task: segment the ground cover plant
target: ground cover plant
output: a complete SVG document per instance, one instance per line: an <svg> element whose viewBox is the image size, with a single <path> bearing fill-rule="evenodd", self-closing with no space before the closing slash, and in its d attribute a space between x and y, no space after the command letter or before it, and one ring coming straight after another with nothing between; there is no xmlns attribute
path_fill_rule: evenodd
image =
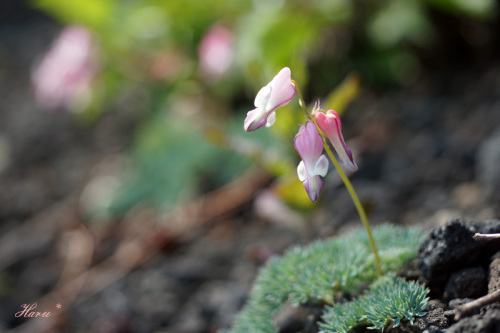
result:
<svg viewBox="0 0 500 333"><path fill-rule="evenodd" d="M396 325L404 318L412 321L414 317L423 315L426 307L428 289L414 282L406 282L399 278L395 278L390 274L401 268L405 263L414 258L422 237L421 230L384 225L374 229L374 238L379 246L381 263L384 276L378 276L374 264L374 257L370 249L368 237L360 230L344 237L317 241L308 246L291 248L282 258L272 258L260 272L251 292L246 306L237 317L231 332L278 332L274 319L287 302L295 306L318 303L328 306L320 324L322 332L345 332L358 325L368 324L378 329L383 329L390 321ZM335 304L338 294L345 293L358 295L367 288L362 296L350 301L344 301L339 305Z"/></svg>

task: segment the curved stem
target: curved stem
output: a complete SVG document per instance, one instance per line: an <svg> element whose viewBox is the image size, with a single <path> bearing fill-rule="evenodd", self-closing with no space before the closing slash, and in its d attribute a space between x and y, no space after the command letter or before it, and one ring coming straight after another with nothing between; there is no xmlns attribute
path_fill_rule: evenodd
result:
<svg viewBox="0 0 500 333"><path fill-rule="evenodd" d="M297 93L299 97L299 104L305 113L307 118L312 121L311 117L312 118L310 113L307 109L306 105L304 101L303 96L299 87L295 80L291 80L291 82L294 86Z"/></svg>
<svg viewBox="0 0 500 333"><path fill-rule="evenodd" d="M354 204L357 210L361 220L367 232L369 238L369 242L373 253L374 253L376 270L378 275L382 275L381 263L376 244L372 234L370 225L367 218L365 211L350 181L342 169L330 148L327 143L323 138L324 147L327 153L332 161L349 193ZM316 127L317 125L315 121Z"/></svg>
<svg viewBox="0 0 500 333"><path fill-rule="evenodd" d="M367 218L365 211L352 185L348 178L339 164L335 156L323 137L323 145L327 153L332 161L349 193L354 204L357 210L361 220L367 232L369 239L370 246L374 254L376 270L378 275L382 275L381 263L376 244L372 234L370 225ZM318 130L318 134L322 132L316 122L315 117L308 111L298 84L293 80L291 80L299 96L299 104L305 113L308 119L314 122L315 125Z"/></svg>

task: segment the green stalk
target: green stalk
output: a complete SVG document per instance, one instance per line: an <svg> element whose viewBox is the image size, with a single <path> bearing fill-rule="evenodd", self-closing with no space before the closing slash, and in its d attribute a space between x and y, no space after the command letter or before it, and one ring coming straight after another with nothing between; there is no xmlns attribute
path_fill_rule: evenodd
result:
<svg viewBox="0 0 500 333"><path fill-rule="evenodd" d="M371 228L364 209L349 179L344 172L338 162L330 148L324 138L323 139L324 147L328 155L332 161L346 187L357 210L360 218L367 232L369 239L370 245L375 257L375 264L378 276L382 275L381 262L378 253L377 247L371 231ZM315 121L316 127L317 125Z"/></svg>
<svg viewBox="0 0 500 333"><path fill-rule="evenodd" d="M328 145L325 139L323 137L323 142L324 148L332 161L349 193L354 204L356 208L360 218L367 232L369 239L370 246L374 254L376 270L378 275L382 275L381 263L377 248L366 213L348 177L347 177L332 151ZM306 114L307 118L313 121L318 130L319 133L321 133L320 129L317 124L315 118L308 111L299 87L297 83L292 79L292 85L293 83L299 96L299 103L302 108Z"/></svg>
<svg viewBox="0 0 500 333"><path fill-rule="evenodd" d="M313 121L313 119L311 115L307 109L306 105L303 98L301 91L296 81L292 80L291 81L291 82L294 86L299 97L299 104L305 113L307 118L312 121Z"/></svg>

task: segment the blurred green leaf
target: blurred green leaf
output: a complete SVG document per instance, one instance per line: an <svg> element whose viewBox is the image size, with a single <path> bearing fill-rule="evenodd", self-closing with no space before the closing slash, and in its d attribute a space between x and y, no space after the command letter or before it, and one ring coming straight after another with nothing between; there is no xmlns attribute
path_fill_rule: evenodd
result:
<svg viewBox="0 0 500 333"><path fill-rule="evenodd" d="M432 28L427 18L421 3L415 0L407 0L403 1L397 0L392 0L387 3L373 18L368 26L368 33L373 42L380 48L388 48L393 46L406 40L411 41L417 44L421 44L427 42L432 35Z"/></svg>
<svg viewBox="0 0 500 333"><path fill-rule="evenodd" d="M283 201L292 207L303 210L312 209L315 205L309 198L306 191L303 186L303 183L298 179L297 175L296 170L292 170L294 171L289 173L283 177L279 178L273 188L273 189L280 197Z"/></svg>
<svg viewBox="0 0 500 333"><path fill-rule="evenodd" d="M293 138L298 128L297 122L292 132L286 133L287 130L277 126L278 122L270 128L262 129L248 133L243 131L243 124L244 116L236 117L227 122L226 130L228 137L232 140L231 147L242 155L250 158L264 168L270 173L278 177L285 175L296 169L295 160L298 156L294 149L293 142ZM280 123L286 122L287 117L293 117L300 114L296 112L289 112L280 109L278 115Z"/></svg>
<svg viewBox="0 0 500 333"><path fill-rule="evenodd" d="M351 74L336 88L330 93L326 99L326 108L332 108L336 110L339 115L342 115L345 109L350 102L358 95L360 88L360 77L356 74Z"/></svg>
<svg viewBox="0 0 500 333"><path fill-rule="evenodd" d="M307 83L306 58L316 47L321 35L320 31L325 21L320 17L315 18L283 7L273 3L269 3L258 8L243 18L238 31L237 52L236 59L243 68L248 76L255 85L255 88L267 83L280 69L286 66L291 68L293 80L303 83Z"/></svg>
<svg viewBox="0 0 500 333"><path fill-rule="evenodd" d="M491 18L497 13L498 9L498 5L496 1L492 0L425 0L429 3L439 8L449 11L453 13L460 13L481 18Z"/></svg>
<svg viewBox="0 0 500 333"><path fill-rule="evenodd" d="M170 27L166 15L160 7L152 6L145 6L140 6L129 8L129 13L120 22L123 28L127 30L123 32L130 35L136 40L142 41L163 38L165 37Z"/></svg>
<svg viewBox="0 0 500 333"><path fill-rule="evenodd" d="M158 7L162 9L166 16L167 23L171 28L173 38L185 48L191 48L191 52L196 52L197 45L207 27L220 20L227 20L229 24L245 12L250 10L251 1L247 0L238 0L240 1L226 0L211 1L203 0L178 1L150 0L145 3Z"/></svg>
<svg viewBox="0 0 500 333"><path fill-rule="evenodd" d="M168 210L177 203L192 199L206 191L219 187L233 179L251 165L249 161L230 151L221 149L208 142L198 130L185 121L162 113L154 117L142 126L138 132L135 146L132 153L133 159L133 167L125 180L119 195L111 206L114 213L121 213L131 208L139 202L146 202L159 210Z"/></svg>
<svg viewBox="0 0 500 333"><path fill-rule="evenodd" d="M352 13L353 9L353 1L349 0L311 0L313 1L307 2L307 6L313 6L316 10L319 13L327 18L329 22L340 23L344 22L351 18Z"/></svg>
<svg viewBox="0 0 500 333"><path fill-rule="evenodd" d="M271 130L280 136L289 140L292 142L295 135L298 132L300 124L303 124L307 119L302 109L298 105L297 96L296 99L288 105L279 109L276 115L277 119L279 119L271 128Z"/></svg>
<svg viewBox="0 0 500 333"><path fill-rule="evenodd" d="M382 52L373 53L359 59L356 59L356 68L358 68L363 79L370 84L382 85L407 84L414 82L420 73L420 65L418 60L413 53L397 49L393 49Z"/></svg>
<svg viewBox="0 0 500 333"><path fill-rule="evenodd" d="M104 26L108 18L112 17L115 6L115 0L37 0L33 0L34 6L51 14L65 22L73 24L77 23L91 28L98 29Z"/></svg>

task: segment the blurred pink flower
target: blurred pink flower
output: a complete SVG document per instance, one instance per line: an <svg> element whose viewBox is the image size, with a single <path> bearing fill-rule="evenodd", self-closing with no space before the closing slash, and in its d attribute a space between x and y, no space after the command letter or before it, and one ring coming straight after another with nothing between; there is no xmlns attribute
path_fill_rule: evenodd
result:
<svg viewBox="0 0 500 333"><path fill-rule="evenodd" d="M276 109L289 103L295 95L295 88L291 81L291 72L289 68L285 67L278 73L268 85L260 89L254 101L255 109L248 112L244 124L244 130L248 132L256 130L265 125L269 127L273 125L276 119L275 111Z"/></svg>
<svg viewBox="0 0 500 333"><path fill-rule="evenodd" d="M356 164L353 159L351 150L345 144L341 130L342 128L340 117L336 111L332 110L328 110L326 114L321 111L315 112L315 119L318 126L321 130L328 138L331 142L345 168L351 172L355 172L358 168Z"/></svg>
<svg viewBox="0 0 500 333"><path fill-rule="evenodd" d="M41 62L32 75L32 81L34 88L36 101L42 108L50 110L60 108L79 111L87 107L90 102L91 96L91 83L96 73L95 52L94 42L89 31L82 27L72 26L64 28L54 43L52 47Z"/></svg>
<svg viewBox="0 0 500 333"><path fill-rule="evenodd" d="M316 202L318 200L320 192L323 186L323 183L320 176L324 177L328 170L328 159L322 154L323 148L323 140L316 127L313 122L307 122L306 124L301 126L298 133L295 137L294 142L295 148L302 160L299 164L297 169L298 177L302 181L308 195L312 202Z"/></svg>
<svg viewBox="0 0 500 333"><path fill-rule="evenodd" d="M205 74L212 78L218 78L226 74L233 62L234 55L233 42L233 33L228 29L218 24L211 26L200 42L198 50L200 62L200 70Z"/></svg>

